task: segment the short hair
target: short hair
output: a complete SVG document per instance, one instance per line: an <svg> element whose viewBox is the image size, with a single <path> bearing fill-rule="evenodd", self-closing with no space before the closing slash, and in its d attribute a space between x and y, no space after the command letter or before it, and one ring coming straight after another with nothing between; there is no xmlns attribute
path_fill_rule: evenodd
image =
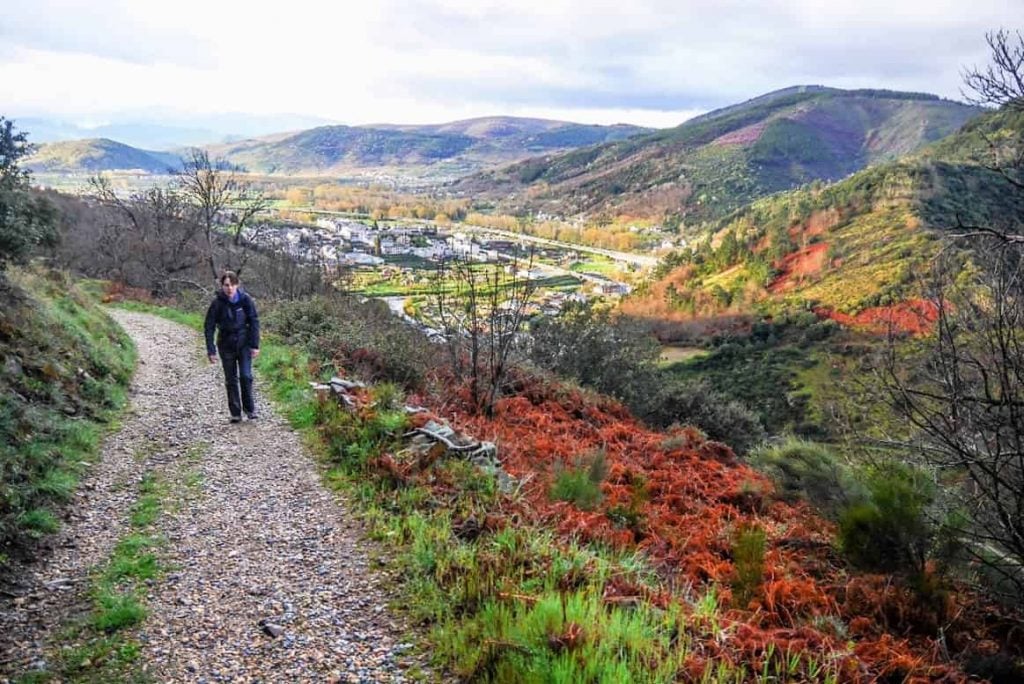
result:
<svg viewBox="0 0 1024 684"><path fill-rule="evenodd" d="M224 271L220 278L220 284L224 285L226 280L231 282L231 284L238 285L240 281L238 275L232 271L228 270Z"/></svg>

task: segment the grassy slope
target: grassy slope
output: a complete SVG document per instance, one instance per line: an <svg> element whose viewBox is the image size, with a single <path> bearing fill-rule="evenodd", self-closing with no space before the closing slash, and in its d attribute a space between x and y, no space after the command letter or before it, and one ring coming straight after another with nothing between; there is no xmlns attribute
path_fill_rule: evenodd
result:
<svg viewBox="0 0 1024 684"><path fill-rule="evenodd" d="M849 582L863 592L874 581L886 587L879 610L904 610L909 600L896 577L856 577L846 571L825 542L830 529L806 511L767 502L757 474L728 462L731 456L687 429L668 437L643 431L611 404L562 388L527 385L494 423L462 415L460 422L472 434L489 434L485 426L515 432L500 440L504 463L523 481L511 495L499 495L493 476L460 459L443 458L417 472L400 453L397 437L410 427L395 386L383 384L358 395L364 407L353 413L309 394L308 383L318 371L336 373L311 354L268 341L258 366L273 398L321 456L325 482L347 491L370 536L392 548L388 563L400 571L403 610L426 630L434 664L465 680L497 682L836 681L887 676L895 682L913 674L958 677L955 669L917 654L932 653L929 637L914 631L913 618L884 626L855 607L833 603L823 593ZM592 498L564 494L560 475L547 487L558 453L593 454L592 444L605 444L609 467L600 486L588 475ZM737 528L747 519L769 548L740 557ZM676 546L673 581L655 571L651 561ZM554 422L539 434L530 411ZM661 539L639 551L637 541Z"/></svg>
<svg viewBox="0 0 1024 684"><path fill-rule="evenodd" d="M104 426L125 403L124 390L134 369L135 352L129 337L84 293L62 275L12 269L9 274L10 288L0 294L0 354L4 360L0 373L0 432L5 436L0 445L0 559L15 550L20 542L54 531L58 525L57 509L70 499L79 478L94 455Z"/></svg>

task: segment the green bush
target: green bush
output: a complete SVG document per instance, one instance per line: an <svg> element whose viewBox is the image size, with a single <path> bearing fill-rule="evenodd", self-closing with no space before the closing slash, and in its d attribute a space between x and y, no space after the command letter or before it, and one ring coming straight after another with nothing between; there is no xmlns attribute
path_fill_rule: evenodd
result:
<svg viewBox="0 0 1024 684"><path fill-rule="evenodd" d="M710 438L727 443L739 454L745 454L764 440L766 434L758 416L741 404L713 390L709 384L703 381L677 381L666 382L646 399L638 412L645 420L659 427L666 427L673 424L692 425L701 429Z"/></svg>
<svg viewBox="0 0 1024 684"><path fill-rule="evenodd" d="M766 545L766 534L764 530L755 524L743 525L737 529L733 543L733 560L735 572L732 583L734 605L739 608L745 608L757 593L763 580Z"/></svg>
<svg viewBox="0 0 1024 684"><path fill-rule="evenodd" d="M606 309L595 308L592 304L570 305L558 317L543 317L533 322L530 329L531 337L530 359L536 366L620 400L634 408L643 397L648 396L657 384L656 364L660 351L659 345L644 326L624 317L615 317Z"/></svg>
<svg viewBox="0 0 1024 684"><path fill-rule="evenodd" d="M715 391L705 382L676 382L656 365L661 348L645 327L630 319L613 317L611 313L588 304L571 307L556 318L542 318L531 326L532 347L530 357L535 365L622 401L639 417L657 427L667 427L676 423L695 425L714 439L724 441L741 454L763 440L765 433L759 419L743 405Z"/></svg>
<svg viewBox="0 0 1024 684"><path fill-rule="evenodd" d="M856 565L870 570L923 572L937 532L926 516L928 506L933 502L935 494L934 483L921 471L905 465L891 464L872 473L868 482L869 495L867 500L850 506L839 514L839 542L847 558Z"/></svg>
<svg viewBox="0 0 1024 684"><path fill-rule="evenodd" d="M551 499L571 502L582 510L593 510L600 503L602 496L600 485L607 475L607 464L605 452L600 450L576 460L574 467L566 467L562 462L555 465L555 478L551 491Z"/></svg>
<svg viewBox="0 0 1024 684"><path fill-rule="evenodd" d="M51 246L56 244L58 239L56 210L46 198L35 194L29 189L29 174L18 166L18 161L31 153L34 147L27 142L26 133L14 131L13 122L0 115L0 192L0 281L8 263L23 263L38 245Z"/></svg>
<svg viewBox="0 0 1024 684"><path fill-rule="evenodd" d="M428 370L436 365L438 354L422 332L394 317L385 303L377 300L360 301L353 297L333 295L279 304L265 313L265 328L280 332L285 343L300 346L316 358L328 359L352 369L369 382L395 382L408 390L421 387Z"/></svg>
<svg viewBox="0 0 1024 684"><path fill-rule="evenodd" d="M763 447L752 452L748 459L750 465L772 478L780 495L787 500L805 499L829 517L835 517L840 509L864 500L866 493L863 485L858 482L850 468L845 465L824 445L795 438L788 438L783 443Z"/></svg>

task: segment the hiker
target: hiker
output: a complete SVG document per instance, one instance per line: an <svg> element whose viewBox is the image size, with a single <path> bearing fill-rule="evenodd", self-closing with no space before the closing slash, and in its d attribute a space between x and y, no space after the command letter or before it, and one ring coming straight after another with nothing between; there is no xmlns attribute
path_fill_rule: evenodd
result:
<svg viewBox="0 0 1024 684"><path fill-rule="evenodd" d="M218 351L223 365L231 423L240 423L243 408L249 420L257 420L253 394L252 360L259 355L260 335L259 320L254 300L241 288L237 274L231 271L225 271L220 279L221 288L210 305L206 315L204 330L209 363L215 363ZM216 348L214 344L214 328L218 330ZM239 396L239 382L241 387L241 396Z"/></svg>

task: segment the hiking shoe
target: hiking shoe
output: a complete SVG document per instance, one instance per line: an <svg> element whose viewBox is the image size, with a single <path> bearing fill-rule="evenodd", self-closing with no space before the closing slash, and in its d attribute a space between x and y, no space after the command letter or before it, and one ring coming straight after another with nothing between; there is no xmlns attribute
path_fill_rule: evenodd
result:
<svg viewBox="0 0 1024 684"><path fill-rule="evenodd" d="M248 420L252 421L257 420L258 420L259 416L254 412L252 413L248 413L247 416Z"/></svg>
<svg viewBox="0 0 1024 684"><path fill-rule="evenodd" d="M240 423L242 419L241 420L241 416L233 416L229 419L231 423Z"/></svg>

